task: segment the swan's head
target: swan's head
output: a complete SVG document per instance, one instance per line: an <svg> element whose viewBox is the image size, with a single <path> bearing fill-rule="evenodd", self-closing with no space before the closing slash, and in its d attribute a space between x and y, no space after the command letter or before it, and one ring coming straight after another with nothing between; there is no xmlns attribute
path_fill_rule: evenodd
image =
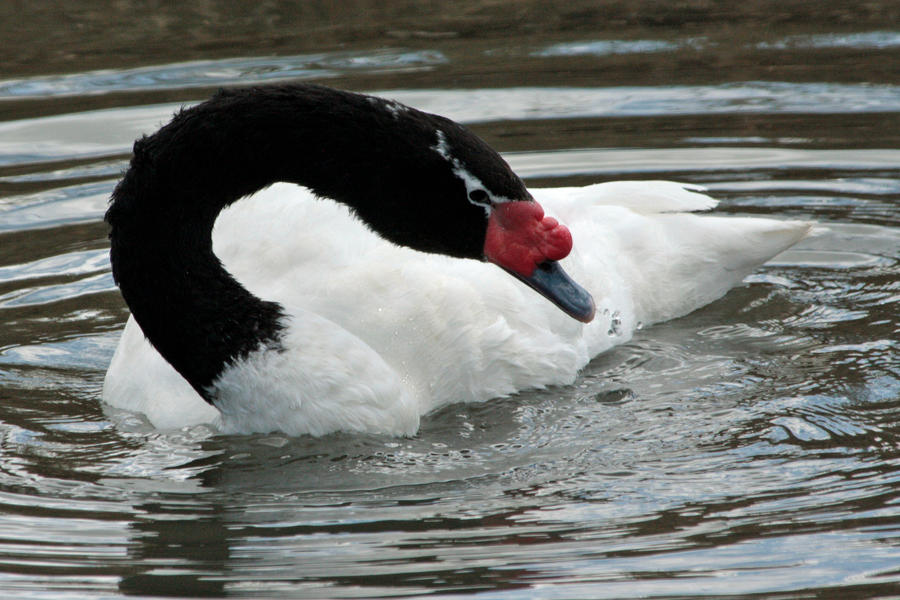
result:
<svg viewBox="0 0 900 600"><path fill-rule="evenodd" d="M588 323L593 318L595 309L591 295L568 276L558 263L570 253L573 243L570 231L555 219L547 216L503 158L475 134L458 124L445 118L420 112L393 102L371 99L372 104L384 103L382 108L390 114L391 124L405 131L393 146L384 145L383 168L380 174L381 183L391 181L389 187L379 187L384 195L370 212L364 206L357 209L361 216L383 235L397 243L421 250L494 263L533 288L575 319Z"/></svg>
<svg viewBox="0 0 900 600"><path fill-rule="evenodd" d="M591 322L595 313L595 305L591 295L567 275L558 262L571 252L573 242L570 231L555 219L545 215L541 206L533 201L514 201L498 204L492 207L488 216L488 225L483 250L485 259L501 267L551 301L571 317L583 322Z"/></svg>

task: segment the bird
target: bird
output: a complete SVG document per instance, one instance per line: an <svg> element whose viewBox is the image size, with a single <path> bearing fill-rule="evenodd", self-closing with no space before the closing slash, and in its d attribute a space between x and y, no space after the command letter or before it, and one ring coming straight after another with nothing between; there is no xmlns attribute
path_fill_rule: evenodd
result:
<svg viewBox="0 0 900 600"><path fill-rule="evenodd" d="M102 398L109 407L142 413L155 428L170 429L207 423L223 434L278 433L294 436L343 432L408 436L417 433L422 417L447 404L486 401L525 390L570 385L593 357L629 339L637 328L688 314L720 297L760 265L809 234L810 222L708 214L717 203L699 186L668 181L614 181L579 187L529 189L496 150L461 124L384 98L312 84L278 84L221 90L206 101L181 110L156 133L136 140L130 165L112 193L107 213L112 274L131 313L104 379Z"/></svg>

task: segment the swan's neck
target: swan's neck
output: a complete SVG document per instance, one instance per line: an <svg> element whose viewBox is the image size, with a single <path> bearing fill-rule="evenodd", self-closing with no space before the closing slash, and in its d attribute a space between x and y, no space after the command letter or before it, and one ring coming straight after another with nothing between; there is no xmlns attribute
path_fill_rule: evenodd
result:
<svg viewBox="0 0 900 600"><path fill-rule="evenodd" d="M117 187L107 217L110 226L112 272L129 307L150 342L206 400L212 401L210 387L228 364L263 346L278 347L285 323L282 307L254 296L225 271L212 249L212 228L221 208L276 181L294 181L359 208L368 196L336 187L348 178L335 160L319 154L348 131L367 127L364 111L348 111L356 121L318 114L321 105L347 100L338 91L309 87L302 96L275 88L264 95L224 94L202 105L184 111L157 133L136 142L131 167Z"/></svg>
<svg viewBox="0 0 900 600"><path fill-rule="evenodd" d="M136 142L130 168L114 192L109 212L112 272L138 324L155 348L209 401L213 395L208 388L230 363L263 346L278 347L286 324L281 306L254 297L226 272L212 250L212 228L221 208L276 181L305 185L318 195L348 204L363 221L390 241L420 250L481 259L486 229L483 207L467 202L467 181L490 182L493 194L509 198L527 198L527 190L503 160L481 140L455 123L380 99L309 85L288 85L223 92L209 101L181 112L157 133Z"/></svg>
<svg viewBox="0 0 900 600"><path fill-rule="evenodd" d="M280 306L256 297L243 287L224 269L212 250L211 232L215 217L230 196L206 194L198 188L186 191L138 181L144 176L141 168L133 168L116 189L113 203L107 217L112 226L110 237L113 274L128 305L147 338L204 399L212 401L210 386L226 365L264 345L278 347L283 314Z"/></svg>

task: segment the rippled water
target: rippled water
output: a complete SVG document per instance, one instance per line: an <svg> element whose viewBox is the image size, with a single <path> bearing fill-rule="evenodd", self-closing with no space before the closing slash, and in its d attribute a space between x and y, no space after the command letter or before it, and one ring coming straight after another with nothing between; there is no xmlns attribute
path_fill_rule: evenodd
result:
<svg viewBox="0 0 900 600"><path fill-rule="evenodd" d="M616 36L591 36L582 29L535 37L524 24L467 38L443 26L423 31L386 23L390 35L328 50L230 47L227 39L164 61L46 74L52 63L0 79L0 589L5 597L79 598L136 595L292 597L481 596L502 598L759 597L861 598L891 596L900 589L900 79L882 66L898 63L900 32L883 28L848 31L846 22L824 31L752 29L733 45L698 26L687 32L673 25ZM155 432L139 416L103 409L98 398L104 372L127 314L109 273L102 213L134 138L157 127L179 106L201 100L214 86L305 79L376 92L470 124L500 150L531 185L579 184L618 178L672 178L706 185L722 202L720 212L818 220L828 230L773 260L723 299L687 317L639 331L632 341L594 360L573 387L536 391L478 406L454 405L426 418L414 439L337 435L316 439L263 435L226 438L204 428ZM650 72L670 70L684 80L639 81L618 74L623 59ZM750 67L711 68L732 52L735 65L801 65L767 80ZM860 63L852 73L834 67L849 62ZM335 17L324 10L323 27Z"/></svg>

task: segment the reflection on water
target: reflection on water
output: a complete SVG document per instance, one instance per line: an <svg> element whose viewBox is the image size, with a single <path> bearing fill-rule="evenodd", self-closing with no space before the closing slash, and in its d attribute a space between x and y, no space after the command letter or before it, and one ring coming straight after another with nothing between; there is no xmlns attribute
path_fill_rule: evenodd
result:
<svg viewBox="0 0 900 600"><path fill-rule="evenodd" d="M37 77L0 82L0 100L54 96L83 95L121 91L156 90L172 88L179 89L225 85L263 83L278 81L312 79L327 79L360 71L375 71L386 70L397 71L421 69L447 61L439 51L411 51L377 50L363 53L339 52L315 55L229 59L206 61L118 70L114 69L65 75Z"/></svg>
<svg viewBox="0 0 900 600"><path fill-rule="evenodd" d="M757 47L782 49L797 48L843 48L866 49L888 49L900 47L900 33L893 31L874 31L874 32L839 34L811 34L790 36L774 42L760 43Z"/></svg>
<svg viewBox="0 0 900 600"><path fill-rule="evenodd" d="M773 2L721 9L609 4L601 18L584 2L549 9L545 3L461 3L466 15L364 1L345 19L331 3L300 3L295 13L263 1L228 20L214 8L185 8L181 21L163 9L125 1L101 10L81 0L70 3L87 32L107 20L121 25L106 37L50 31L59 53L22 46L0 80L0 589L9 597L181 596L362 597L436 594L521 598L732 597L885 597L899 586L900 310L900 81L895 70L900 34L889 29L891 5L874 2L849 13L829 2L806 6ZM427 418L414 439L337 435L316 439L269 435L223 437L204 427L159 433L138 415L102 409L98 401L102 378L127 313L109 275L103 210L134 139L217 86L299 78L379 93L469 123L500 150L530 185L575 185L616 178L675 178L705 185L721 201L720 212L818 220L824 230L776 259L715 304L682 319L642 330L628 343L596 359L571 387L531 392L478 406L450 406ZM160 31L183 42L124 54L121 49ZM45 17L28 7L21 28L46 26Z"/></svg>

